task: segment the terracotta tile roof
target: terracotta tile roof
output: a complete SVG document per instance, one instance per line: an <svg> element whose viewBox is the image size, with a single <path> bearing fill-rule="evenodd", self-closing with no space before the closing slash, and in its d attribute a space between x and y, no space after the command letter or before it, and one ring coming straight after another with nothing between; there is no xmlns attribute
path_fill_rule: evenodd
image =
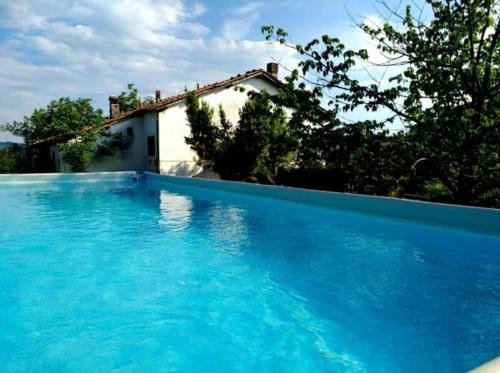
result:
<svg viewBox="0 0 500 373"><path fill-rule="evenodd" d="M201 96L219 89L228 88L243 81L253 78L263 78L279 86L283 84L279 79L262 69L255 69L235 76L228 79L203 86L191 91ZM157 112L162 110L185 99L188 93L186 92L175 96L172 96L162 99L157 102L143 106L137 109L121 113L112 118L107 118L104 125L108 128L124 120L134 117L142 115L149 112ZM54 136L34 143L31 145L37 145L55 142L62 139L60 136Z"/></svg>
<svg viewBox="0 0 500 373"><path fill-rule="evenodd" d="M252 78L261 77L268 80L277 85L281 85L282 83L279 79L262 69L255 69L242 74L237 75L228 79L203 86L191 91L200 96L223 88L228 88L238 83ZM144 106L138 109L121 113L115 117L106 119L105 125L109 127L123 120L149 112L157 112L162 110L185 99L188 93L186 92L175 96L172 96L162 99L157 102Z"/></svg>

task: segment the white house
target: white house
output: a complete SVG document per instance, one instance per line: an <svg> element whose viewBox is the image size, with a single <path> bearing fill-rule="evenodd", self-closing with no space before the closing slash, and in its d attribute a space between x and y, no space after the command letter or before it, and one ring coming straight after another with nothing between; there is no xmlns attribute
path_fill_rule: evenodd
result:
<svg viewBox="0 0 500 373"><path fill-rule="evenodd" d="M121 132L128 135L133 139L129 149L122 154L118 153L91 165L88 171L114 171L129 170L158 172L164 174L191 176L201 171L196 162L196 155L186 143L184 138L190 134L190 128L187 122L185 103L186 93L162 99L158 90L155 102L132 111L120 112L117 97L110 97L110 116L106 121L106 125L111 133ZM260 69L250 71L225 80L197 88L194 92L215 109L221 104L225 111L230 122L236 124L239 118L239 111L247 100L248 91L265 89L271 94L275 94L281 83L278 78L278 65L274 63L269 63L266 70ZM70 172L70 166L65 163L57 149L57 145L50 145L50 154L52 161L57 172Z"/></svg>

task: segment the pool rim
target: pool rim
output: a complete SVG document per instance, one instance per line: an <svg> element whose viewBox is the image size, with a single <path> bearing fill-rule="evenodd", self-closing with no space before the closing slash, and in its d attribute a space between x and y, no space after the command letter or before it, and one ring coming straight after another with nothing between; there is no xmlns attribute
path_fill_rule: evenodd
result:
<svg viewBox="0 0 500 373"><path fill-rule="evenodd" d="M149 172L123 171L114 172L19 174L0 174L0 185L18 185L77 182L119 181L184 185L188 186L270 198L294 202L310 205L368 214L388 218L394 218L429 225L435 225L464 230L469 232L496 236L500 236L500 209L474 206L458 205L389 197L310 189L286 186L267 185L238 181L220 180L181 176L165 175Z"/></svg>

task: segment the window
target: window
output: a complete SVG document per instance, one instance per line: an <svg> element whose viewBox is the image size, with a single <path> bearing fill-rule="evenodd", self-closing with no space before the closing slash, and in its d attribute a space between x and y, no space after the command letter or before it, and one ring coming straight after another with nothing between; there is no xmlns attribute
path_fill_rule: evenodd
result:
<svg viewBox="0 0 500 373"><path fill-rule="evenodd" d="M148 136L147 139L147 144L148 156L155 156L156 152L155 151L155 136Z"/></svg>
<svg viewBox="0 0 500 373"><path fill-rule="evenodd" d="M133 127L127 127L126 132L127 136L131 137L135 136L134 135Z"/></svg>

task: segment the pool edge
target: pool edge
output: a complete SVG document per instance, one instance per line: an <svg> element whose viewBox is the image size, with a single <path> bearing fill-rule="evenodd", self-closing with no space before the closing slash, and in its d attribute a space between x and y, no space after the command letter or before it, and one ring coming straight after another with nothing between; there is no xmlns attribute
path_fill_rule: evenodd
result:
<svg viewBox="0 0 500 373"><path fill-rule="evenodd" d="M145 172L144 174L146 181L169 184L186 185L279 199L319 206L336 208L349 211L353 211L406 220L421 223L461 229L477 233L500 236L500 209L456 205L410 200L381 196L375 196L297 188L293 187L266 185L234 181L228 181L156 174L155 173Z"/></svg>
<svg viewBox="0 0 500 373"><path fill-rule="evenodd" d="M370 214L388 218L394 218L429 225L436 225L450 228L461 229L469 232L496 236L500 236L500 209L455 205L402 199L396 198L297 188L293 187L266 185L235 181L229 181L178 176L164 175L148 172L124 171L114 172L21 174L0 174L0 185L45 184L55 182L133 181L183 185L258 196L350 211Z"/></svg>
<svg viewBox="0 0 500 373"><path fill-rule="evenodd" d="M137 177L137 172L133 171L118 171L116 172L100 172L78 173L47 173L15 174L0 174L0 184L10 184L14 185L19 184L41 184L55 182L95 182L107 180L119 181L124 180L130 180L133 178Z"/></svg>

